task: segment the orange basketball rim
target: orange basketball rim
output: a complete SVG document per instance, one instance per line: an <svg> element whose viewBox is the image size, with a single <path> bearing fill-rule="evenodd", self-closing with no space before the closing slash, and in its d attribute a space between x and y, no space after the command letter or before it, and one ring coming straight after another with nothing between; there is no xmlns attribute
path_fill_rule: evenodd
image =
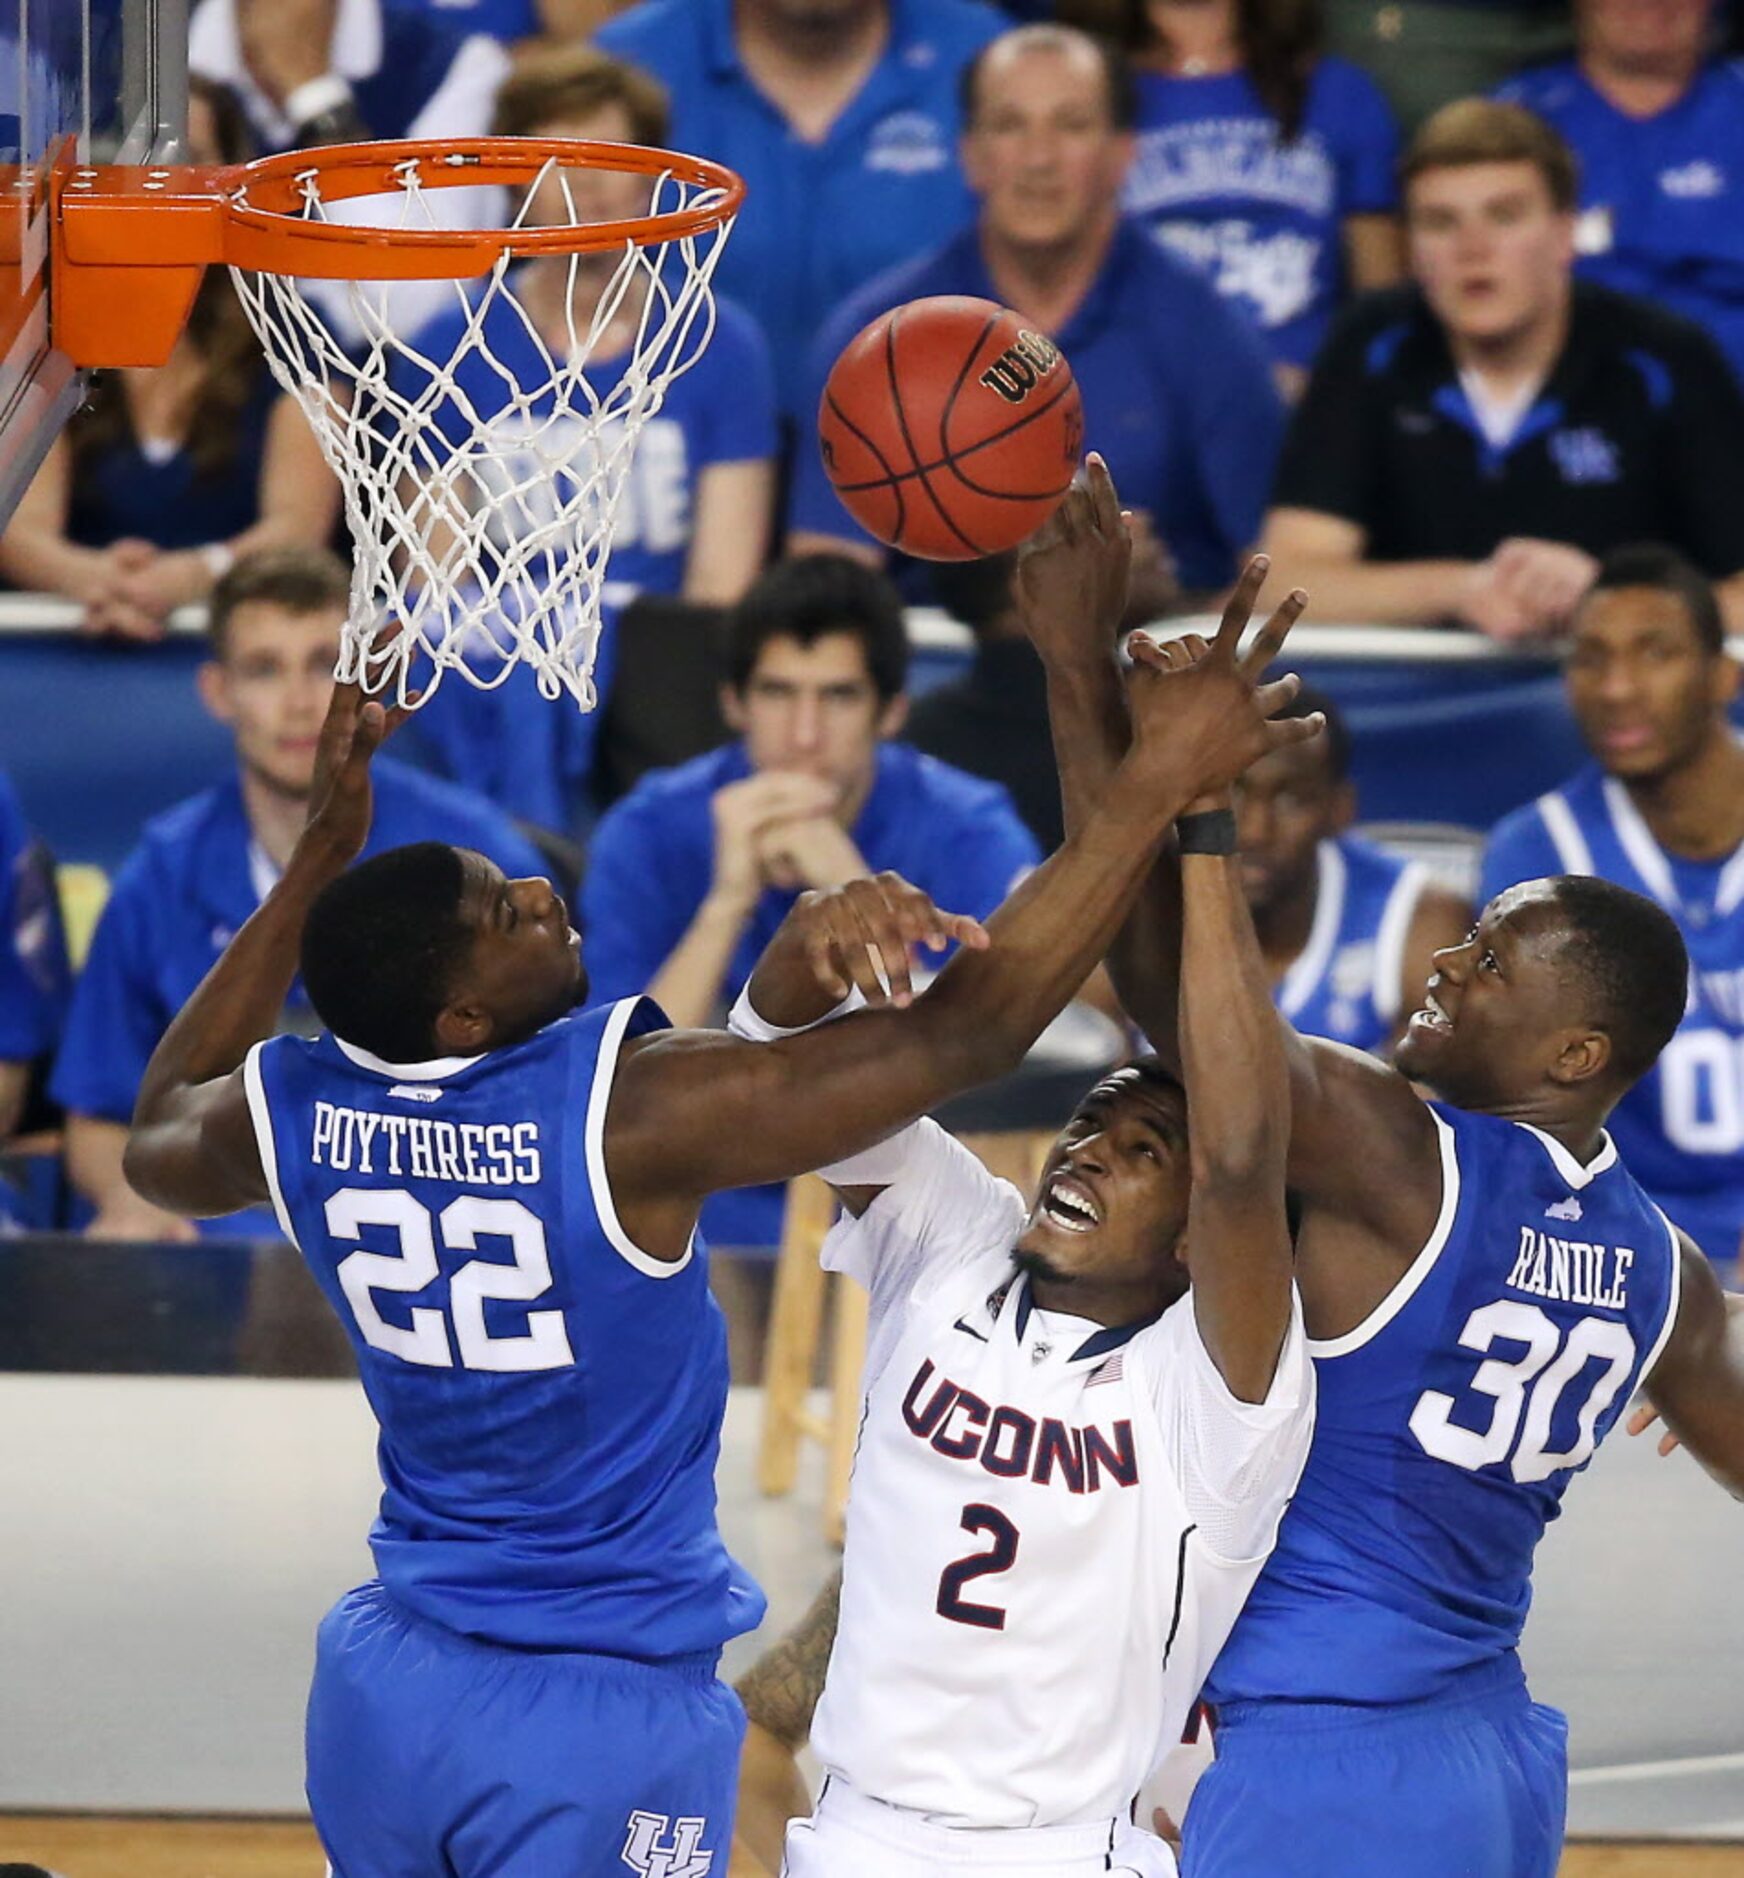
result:
<svg viewBox="0 0 1744 1878"><path fill-rule="evenodd" d="M62 169L54 182L50 314L53 344L81 367L155 366L165 363L187 318L205 268L214 264L307 279L378 281L469 279L485 275L503 258L613 251L692 239L731 221L743 201L744 183L733 171L702 158L656 148L562 139L482 137L439 142L409 140L340 145L267 157L242 165L205 167L77 166ZM462 229L386 228L316 219L309 205L403 194L413 176L421 188L530 185L552 164L666 178L700 193L680 208L635 219L559 226Z"/></svg>

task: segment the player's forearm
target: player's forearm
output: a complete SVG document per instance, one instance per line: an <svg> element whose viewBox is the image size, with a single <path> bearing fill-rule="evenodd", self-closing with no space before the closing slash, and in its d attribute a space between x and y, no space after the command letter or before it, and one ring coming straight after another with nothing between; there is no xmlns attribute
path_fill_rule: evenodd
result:
<svg viewBox="0 0 1744 1878"><path fill-rule="evenodd" d="M283 875L243 926L164 1033L149 1062L136 1100L133 1123L136 1138L172 1116L178 1093L236 1070L254 1044L273 1034L297 968L302 931L309 908L321 891L346 865L317 838L305 835L294 851Z"/></svg>
<svg viewBox="0 0 1744 1878"><path fill-rule="evenodd" d="M1265 1399L1289 1319L1290 1251L1283 1201L1290 1112L1290 1091L1283 1040L1234 856L1187 854L1180 858L1183 904L1180 1052L1188 1103L1192 1179L1189 1238L1206 1256L1194 1258L1194 1309L1203 1339L1233 1392L1251 1402Z"/></svg>
<svg viewBox="0 0 1744 1878"><path fill-rule="evenodd" d="M676 1028L695 1028L709 1023L721 1002L726 972L743 933L748 911L711 894L702 904L686 932L648 986L647 993L661 1007Z"/></svg>
<svg viewBox="0 0 1744 1878"><path fill-rule="evenodd" d="M797 1749L809 1736L813 1715L820 1697L836 1633L843 1576L838 1566L797 1625L766 1651L735 1685L749 1718L790 1749Z"/></svg>

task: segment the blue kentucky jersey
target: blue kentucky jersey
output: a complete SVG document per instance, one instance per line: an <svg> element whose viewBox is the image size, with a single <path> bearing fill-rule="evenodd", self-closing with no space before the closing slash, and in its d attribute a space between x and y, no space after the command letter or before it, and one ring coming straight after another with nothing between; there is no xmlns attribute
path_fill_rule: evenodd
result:
<svg viewBox="0 0 1744 1878"><path fill-rule="evenodd" d="M1597 875L1655 899L1677 922L1692 960L1691 986L1684 1020L1654 1068L1626 1096L1612 1117L1611 1128L1630 1169L1673 1219L1716 1261L1736 1260L1744 1240L1744 846L1713 862L1689 862L1669 854L1657 843L1623 785L1592 764L1568 783L1504 820L1493 835L1483 866L1483 893L1489 897L1520 881L1557 873Z"/></svg>
<svg viewBox="0 0 1744 1878"><path fill-rule="evenodd" d="M1318 881L1315 911L1307 942L1275 991L1277 1006L1299 1032L1336 1040L1366 1051L1381 1051L1393 1036L1400 1014L1404 952L1413 915L1429 877L1426 869L1358 838L1322 841L1317 854Z"/></svg>
<svg viewBox="0 0 1744 1878"><path fill-rule="evenodd" d="M613 1074L623 1041L665 1024L654 1004L629 999L556 1021L522 1044L480 1056L396 1067L332 1038L273 1038L248 1057L248 1097L277 1212L350 1334L379 1431L384 1494L371 1542L383 1586L404 1607L453 1631L504 1644L654 1660L709 1651L761 1621L763 1598L724 1548L716 1526L714 1476L728 1377L723 1319L710 1294L701 1241L675 1264L648 1258L623 1233L607 1185L602 1134Z"/></svg>
<svg viewBox="0 0 1744 1878"><path fill-rule="evenodd" d="M1311 1455L1273 1553L1208 1682L1208 1698L1400 1703L1521 1678L1515 1651L1528 1610L1533 1552L1574 1473L1586 1465L1660 1352L1677 1310L1679 1264L1672 1229L1623 1165L1609 1136L1587 1167L1547 1135L1521 1124L1435 1106L1444 1178L1441 1210L1429 1242L1386 1299L1349 1335L1314 1344L1320 1405Z"/></svg>

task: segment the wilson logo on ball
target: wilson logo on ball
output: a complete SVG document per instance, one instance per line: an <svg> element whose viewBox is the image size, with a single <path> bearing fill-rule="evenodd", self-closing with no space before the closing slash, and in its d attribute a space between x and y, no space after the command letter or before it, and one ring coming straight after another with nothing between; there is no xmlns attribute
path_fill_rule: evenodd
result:
<svg viewBox="0 0 1744 1878"><path fill-rule="evenodd" d="M1020 332L1017 341L1006 349L980 376L979 382L1010 404L1021 404L1040 379L1048 374L1060 360L1059 349L1044 336L1025 329Z"/></svg>

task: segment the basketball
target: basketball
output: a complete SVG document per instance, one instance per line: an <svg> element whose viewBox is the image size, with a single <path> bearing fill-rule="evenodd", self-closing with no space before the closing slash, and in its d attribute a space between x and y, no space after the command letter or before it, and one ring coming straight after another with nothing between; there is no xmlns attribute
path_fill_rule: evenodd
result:
<svg viewBox="0 0 1744 1878"><path fill-rule="evenodd" d="M879 541L919 558L946 561L973 559L1013 548L1036 531L1065 493L1079 465L1083 428L1080 396L1069 364L1057 347L1010 310L976 297L940 296L899 305L863 329L836 359L819 410L820 445L830 482L856 521Z"/></svg>

